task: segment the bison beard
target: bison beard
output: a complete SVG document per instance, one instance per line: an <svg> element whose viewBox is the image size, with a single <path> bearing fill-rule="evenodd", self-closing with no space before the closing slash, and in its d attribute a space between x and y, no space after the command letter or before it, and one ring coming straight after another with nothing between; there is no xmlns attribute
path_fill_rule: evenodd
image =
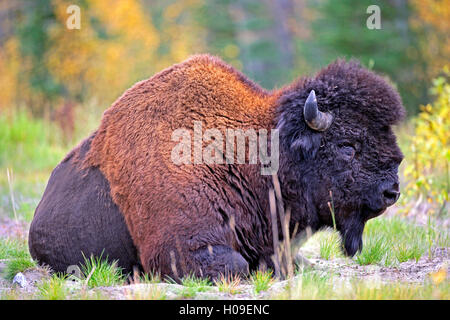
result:
<svg viewBox="0 0 450 320"><path fill-rule="evenodd" d="M359 251L361 251L363 246L362 237L363 232L364 228L364 223L358 219L353 220L348 222L343 228L341 232L343 241L344 251L347 255L351 256L355 255Z"/></svg>
<svg viewBox="0 0 450 320"><path fill-rule="evenodd" d="M188 274L213 278L223 274L245 274L263 265L272 267L273 236L282 239L282 234L272 234L268 194L273 186L271 176L262 176L259 164L176 164L171 161L171 152L175 144L171 137L173 131L182 128L193 132L193 124L200 120L204 130L217 127L225 137L225 129L244 130L279 129L280 165L278 173L284 207L291 209L290 235L295 229L299 235L307 228L314 230L333 225L328 203L331 190L335 198L336 225L342 236L344 251L350 256L362 249L362 237L365 221L380 214L398 199L397 168L403 158L391 129L405 114L398 94L383 79L354 62L337 61L310 78L302 78L280 90L266 91L220 60L207 55L198 55L163 71L129 89L104 113L100 127L68 155L54 170L30 227L29 246L33 259L58 271L65 271L69 265L83 263L83 256L103 254L129 272L135 267L147 272L157 272L176 280Z"/></svg>

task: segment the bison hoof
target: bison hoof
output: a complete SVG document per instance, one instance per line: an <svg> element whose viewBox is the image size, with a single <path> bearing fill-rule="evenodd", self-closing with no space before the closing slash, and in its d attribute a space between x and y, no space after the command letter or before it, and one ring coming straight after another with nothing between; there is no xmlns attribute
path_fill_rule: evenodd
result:
<svg viewBox="0 0 450 320"><path fill-rule="evenodd" d="M248 274L249 270L249 264L240 253L237 252L226 246L217 245L215 246L207 246L196 251L194 255L194 259L198 267L197 275L210 278L212 280L219 278L221 275L228 276L233 275L231 276L239 275L243 276Z"/></svg>

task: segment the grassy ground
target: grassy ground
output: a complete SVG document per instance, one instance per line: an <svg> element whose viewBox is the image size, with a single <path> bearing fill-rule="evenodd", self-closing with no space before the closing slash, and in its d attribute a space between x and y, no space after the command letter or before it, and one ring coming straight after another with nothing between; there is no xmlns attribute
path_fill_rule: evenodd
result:
<svg viewBox="0 0 450 320"><path fill-rule="evenodd" d="M21 241L3 239L1 243L2 257L6 267L2 273L3 281L0 281L0 299L44 299L48 300L75 299L256 299L437 299L449 300L450 296L450 284L446 277L446 263L448 263L448 250L437 259L430 260L425 256L417 261L404 262L395 267L383 267L377 264L359 266L359 273L352 269L358 265L357 259L339 258L310 258L311 266L298 266L292 279L281 281L273 278L271 271L257 271L247 278L221 278L214 282L189 276L182 280L182 284L177 284L170 280L161 281L158 277L136 277L130 283L114 264L108 264L100 259L88 259L79 277L51 273L46 269L32 265L16 263L12 264L15 269L11 272L9 261L15 261L16 256L31 261ZM25 288L11 284L11 277L18 271L22 271L29 283ZM313 244L320 246L320 242L310 239L305 248L306 249ZM314 237L325 238L333 235L321 233ZM419 269L428 265L424 272ZM315 254L320 256L320 251L315 250ZM406 262L407 268L403 266Z"/></svg>
<svg viewBox="0 0 450 320"><path fill-rule="evenodd" d="M87 258L79 278L69 277L57 274L50 274L48 270L36 266L29 254L26 239L28 225L42 194L51 171L75 143L63 144L55 127L44 122L32 120L20 114L13 120L0 116L0 299L215 299L420 299L450 299L450 286L447 275L450 242L447 221L448 213L442 217L430 216L420 221L399 215L396 207L383 216L369 221L364 232L364 250L352 259L346 258L341 254L339 236L332 229L321 231L312 237L299 249L303 256L309 259L309 264L295 268L295 277L288 281L276 280L270 272L256 272L247 278L221 278L214 283L192 277L185 278L181 285L168 281L162 281L156 276L136 277L131 284L117 267L106 263L100 259ZM29 284L25 289L11 283L17 272L23 272Z"/></svg>

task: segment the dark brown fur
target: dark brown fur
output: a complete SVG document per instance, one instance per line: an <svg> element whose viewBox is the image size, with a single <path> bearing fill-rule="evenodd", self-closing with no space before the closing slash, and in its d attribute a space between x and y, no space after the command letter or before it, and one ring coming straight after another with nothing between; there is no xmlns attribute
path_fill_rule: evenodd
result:
<svg viewBox="0 0 450 320"><path fill-rule="evenodd" d="M97 167L91 167L81 171L79 167L89 149L94 134L69 153L65 158L53 171L42 199L36 209L35 215L30 228L29 240L30 254L42 264L50 265L55 272L66 272L69 265L78 265L91 255L110 259L110 261L119 260L121 266L125 272L132 272L134 267L140 266L136 250L123 218L116 204L111 200L109 184Z"/></svg>

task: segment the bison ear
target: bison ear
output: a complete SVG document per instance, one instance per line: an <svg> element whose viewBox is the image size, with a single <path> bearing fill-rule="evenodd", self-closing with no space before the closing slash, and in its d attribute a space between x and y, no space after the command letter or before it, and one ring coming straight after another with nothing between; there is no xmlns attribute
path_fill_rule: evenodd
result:
<svg viewBox="0 0 450 320"><path fill-rule="evenodd" d="M304 159L314 159L320 146L321 140L321 135L318 133L312 133L310 134L305 134L301 136L292 142L291 147L292 152L300 152Z"/></svg>

